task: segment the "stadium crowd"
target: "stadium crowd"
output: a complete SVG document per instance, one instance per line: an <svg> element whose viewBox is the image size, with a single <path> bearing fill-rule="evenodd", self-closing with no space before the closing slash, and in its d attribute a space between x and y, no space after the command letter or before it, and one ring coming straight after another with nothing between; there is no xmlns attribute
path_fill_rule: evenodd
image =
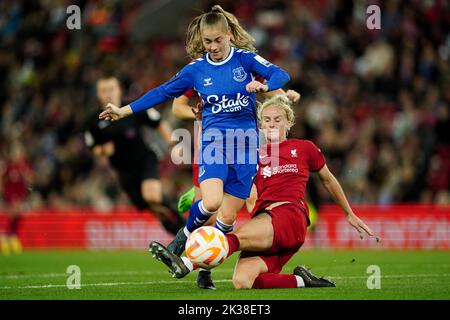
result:
<svg viewBox="0 0 450 320"><path fill-rule="evenodd" d="M352 203L374 203L383 204L409 202L450 204L450 5L444 0L419 1L275 0L254 0L219 1L224 8L234 13L255 38L259 54L288 70L292 80L287 86L303 94L296 108L297 120L290 136L311 139L319 145L327 158L328 165L338 178ZM83 140L86 118L100 111L95 98L95 80L105 72L112 72L121 79L126 100L135 99L147 90L167 80L188 61L184 46L183 27L176 38L163 36L140 42L131 37L134 24L146 2L137 0L125 1L87 0L78 2L82 13L82 30L69 30L66 26L68 1L23 1L0 1L0 170L3 180L0 189L4 197L14 186L5 173L12 167L26 168L26 179L29 209L52 208L65 211L74 208L92 208L104 212L127 204L127 198L119 189L107 162L93 159ZM164 187L174 200L191 185L190 165L174 165L171 161L169 148L158 143ZM381 9L381 30L369 30L366 26L368 4L378 4ZM170 102L157 108L174 128L184 127L192 131L192 122L176 120L171 113ZM184 26L198 11L193 10L173 22ZM214 1L200 1L196 6L203 11L211 7ZM326 193L319 189L323 201L327 202Z"/></svg>

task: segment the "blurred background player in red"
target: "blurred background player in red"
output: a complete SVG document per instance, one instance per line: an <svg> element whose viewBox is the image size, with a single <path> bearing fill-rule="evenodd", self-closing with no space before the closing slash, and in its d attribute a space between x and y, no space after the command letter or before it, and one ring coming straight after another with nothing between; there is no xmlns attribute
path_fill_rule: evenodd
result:
<svg viewBox="0 0 450 320"><path fill-rule="evenodd" d="M366 234L374 236L372 231L352 210L338 181L327 167L324 155L310 140L287 139L288 132L294 123L295 117L289 100L283 94L267 99L258 109L258 118L267 143L266 154L261 153L260 158L268 158L265 164L260 163L252 191L252 195L245 203L252 212L252 219L246 222L234 232L226 234L229 246L229 256L236 251L242 251L234 270L233 284L236 289L252 288L257 289L311 287L335 287L334 283L326 279L317 277L304 267L300 266L295 268L293 274L280 274L283 267L301 247L305 240L307 227L310 223L308 207L306 203L306 188L310 172L316 172L323 185L343 211L349 222L360 234L361 239ZM169 254L170 262L164 264L177 266L169 269L177 278L181 278L197 268L185 257L180 258Z"/></svg>
<svg viewBox="0 0 450 320"><path fill-rule="evenodd" d="M18 142L13 142L10 147L9 158L5 163L3 168L0 167L1 190L3 195L3 199L9 219L7 223L5 234L0 237L0 245L2 253L6 255L12 252L17 253L22 252L22 246L18 236L18 232L22 215L25 209L25 202L27 198L29 189L33 178L33 174L31 166L25 156L24 147Z"/></svg>
<svg viewBox="0 0 450 320"><path fill-rule="evenodd" d="M171 129L167 122L163 121L158 111L152 109L145 112L138 113L117 122L111 122L103 120L99 120L96 114L92 116L85 132L85 143L92 151L95 156L108 158L111 166L116 170L121 187L127 194L134 206L140 210L150 210L156 216L167 231L174 234L184 225L184 219L176 211L163 193L163 189L159 174L159 161L155 151L146 145L141 127L146 126L156 130L167 144L171 146ZM97 80L97 95L99 103L103 106L110 102L117 104L122 103L122 92L118 78L111 76L106 76Z"/></svg>

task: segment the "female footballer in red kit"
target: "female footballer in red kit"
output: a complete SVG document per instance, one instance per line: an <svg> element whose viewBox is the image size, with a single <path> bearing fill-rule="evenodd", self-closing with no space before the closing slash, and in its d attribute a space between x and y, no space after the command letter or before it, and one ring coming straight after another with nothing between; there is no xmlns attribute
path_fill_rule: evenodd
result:
<svg viewBox="0 0 450 320"><path fill-rule="evenodd" d="M338 181L327 167L324 155L312 141L297 139L287 139L287 133L294 123L295 115L289 102L284 96L277 96L264 102L258 109L259 122L267 142L266 155L269 159L264 162L269 165L260 165L254 184L258 196L253 192L248 204L252 209L252 219L238 228L234 234L227 235L230 248L229 255L236 250L242 251L234 271L233 284L236 289L247 288L265 289L272 288L320 287L335 287L334 283L326 279L317 277L304 267L299 266L295 268L293 274L279 274L286 262L303 246L309 221L308 208L306 204L306 187L310 172L316 173L323 185L340 207L353 227L359 232L361 237L365 233L374 236L370 228L354 214Z"/></svg>
<svg viewBox="0 0 450 320"><path fill-rule="evenodd" d="M334 283L324 278L315 276L305 267L297 266L292 274L280 274L283 267L304 243L309 219L308 209L305 199L306 187L310 172L316 173L323 185L343 211L349 222L362 237L366 234L379 240L368 226L353 212L339 183L327 167L324 155L312 141L297 139L287 139L287 133L294 123L295 116L289 101L285 96L279 95L266 100L258 109L258 118L267 143L265 147L266 153L260 155L261 162L255 179L251 197L246 204L252 211L252 218L243 224L233 232L226 235L229 246L228 256L237 251L241 251L233 276L233 284L236 289L252 288L257 289L310 287L335 287ZM171 262L180 264L180 274L174 274L178 278L183 277L195 268L186 257Z"/></svg>

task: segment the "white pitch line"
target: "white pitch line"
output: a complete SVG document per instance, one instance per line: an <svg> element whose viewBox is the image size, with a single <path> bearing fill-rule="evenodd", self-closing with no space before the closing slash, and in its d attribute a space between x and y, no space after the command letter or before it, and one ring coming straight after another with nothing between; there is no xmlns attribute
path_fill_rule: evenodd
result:
<svg viewBox="0 0 450 320"><path fill-rule="evenodd" d="M159 284L182 283L193 283L193 281L185 280L171 280L173 281L167 280L168 281L161 280L163 281L158 281L136 282L108 282L96 283L80 284L80 287L103 286L113 286L134 285L150 285ZM14 287L10 286L0 287L0 289L37 289L58 288L64 288L68 285L63 285L55 284L57 285L50 284L48 285L38 285L22 286ZM223 282L231 282L231 280L225 279L220 280L214 280L214 282L222 283Z"/></svg>
<svg viewBox="0 0 450 320"><path fill-rule="evenodd" d="M410 275L380 275L381 278L406 278L425 277L450 277L450 274L412 274ZM367 279L369 275L365 276L339 276L333 277L335 276L329 276L329 279Z"/></svg>
<svg viewBox="0 0 450 320"><path fill-rule="evenodd" d="M193 280L162 280L160 281L131 282L109 282L93 283L81 284L81 287L113 286L138 285L150 285L161 284L184 283L193 283ZM64 288L68 286L61 284L49 284L47 285L39 285L19 286L15 287L9 286L0 287L0 289L43 289L60 288ZM409 278L432 277L450 277L450 274L412 274L410 275L381 275L381 278ZM331 277L327 277L332 280L337 279L366 279L368 276L343 276ZM219 280L214 280L214 282L219 283L231 282L231 279L223 279Z"/></svg>
<svg viewBox="0 0 450 320"><path fill-rule="evenodd" d="M117 272L113 271L111 272L82 272L82 276L93 276L128 275L148 275L163 274L167 274L167 271L131 271ZM69 275L66 273L42 273L40 274L27 274L5 275L0 275L0 279L10 279L31 278L51 278L66 277ZM230 268L222 268L214 271L214 273L219 273L230 272L234 270Z"/></svg>
<svg viewBox="0 0 450 320"><path fill-rule="evenodd" d="M135 270L133 271L118 271L86 272L82 272L82 275L87 276L115 276L128 275L132 276L137 275L154 275L156 274L167 275L167 271L148 271L144 270L140 271ZM69 275L66 273L41 273L39 274L20 274L4 275L0 275L0 279L9 279L32 278L51 278L66 277ZM232 272L235 268L220 268L218 269L214 269L213 273L221 273ZM432 266L436 269L437 266L447 269L450 265L448 264L443 264L439 265L434 265ZM442 274L424 274L422 275L417 275L418 276L439 276ZM395 267L405 267L410 266L409 264L400 264ZM344 266L335 266L332 268L344 268ZM404 277L408 277L408 275L401 275ZM365 278L365 276L361 276L361 278ZM383 276L386 277L392 277L390 276ZM447 274L442 276L448 276ZM335 279L339 279L337 276ZM413 278L415 275L412 275Z"/></svg>
<svg viewBox="0 0 450 320"><path fill-rule="evenodd" d="M29 274L7 275L0 275L0 279L10 279L31 278L49 278L66 277L69 275L66 273L43 273L41 274ZM129 275L150 274L154 274L153 272L145 271L137 272L139 271L129 271L127 272L86 272L82 274L85 275L91 276L114 275ZM159 272L154 272L157 273Z"/></svg>

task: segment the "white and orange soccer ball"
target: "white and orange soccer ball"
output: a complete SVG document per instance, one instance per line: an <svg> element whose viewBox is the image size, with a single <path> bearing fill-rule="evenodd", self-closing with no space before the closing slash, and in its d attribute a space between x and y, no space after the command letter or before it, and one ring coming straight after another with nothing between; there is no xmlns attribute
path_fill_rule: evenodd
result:
<svg viewBox="0 0 450 320"><path fill-rule="evenodd" d="M193 264L203 268L210 269L220 264L224 261L228 254L229 249L227 240L223 232L216 228L208 226L203 226L193 231L187 240L185 248L187 257Z"/></svg>

